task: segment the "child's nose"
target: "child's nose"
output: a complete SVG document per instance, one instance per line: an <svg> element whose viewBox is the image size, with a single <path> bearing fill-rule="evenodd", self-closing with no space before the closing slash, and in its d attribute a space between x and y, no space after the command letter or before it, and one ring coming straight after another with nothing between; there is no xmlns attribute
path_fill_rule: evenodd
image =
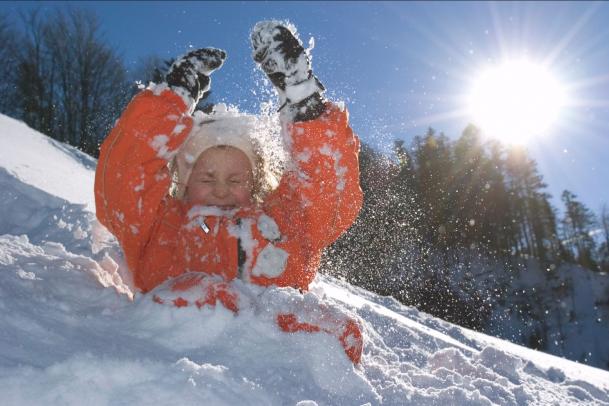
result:
<svg viewBox="0 0 609 406"><path fill-rule="evenodd" d="M214 195L217 197L224 197L228 195L228 187L225 183L221 182L218 182L215 186L214 191Z"/></svg>

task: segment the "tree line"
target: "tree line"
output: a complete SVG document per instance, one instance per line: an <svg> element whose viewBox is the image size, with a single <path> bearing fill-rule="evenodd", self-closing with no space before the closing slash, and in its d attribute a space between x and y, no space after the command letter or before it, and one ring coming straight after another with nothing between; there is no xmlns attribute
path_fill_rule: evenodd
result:
<svg viewBox="0 0 609 406"><path fill-rule="evenodd" d="M564 191L560 197L564 207L560 216L550 202L551 197L535 162L523 147L513 146L507 147L496 141L484 139L477 127L469 125L455 141L430 129L407 145L403 140L395 141L393 155L387 156L365 145L360 154L361 183L364 194L363 208L353 227L330 248L323 259L325 271L372 291L394 297L405 303L458 324L480 329L487 325L492 308L509 290L511 283L526 267L526 261L533 259L546 270L548 279L552 278L552 272L562 263L574 263L599 272L609 272L609 211L605 205L597 216L569 191Z"/></svg>
<svg viewBox="0 0 609 406"><path fill-rule="evenodd" d="M151 80L160 74L158 66L163 66L162 61L153 57L142 59L136 68L130 71L125 65L119 53L106 43L100 29L100 22L93 12L71 7L57 10L49 14L34 10L22 14L12 21L7 14L0 14L0 57L4 63L0 66L2 78L0 85L0 112L23 121L29 126L55 139L72 145L93 156L98 156L99 146L130 99L137 89L136 80Z"/></svg>

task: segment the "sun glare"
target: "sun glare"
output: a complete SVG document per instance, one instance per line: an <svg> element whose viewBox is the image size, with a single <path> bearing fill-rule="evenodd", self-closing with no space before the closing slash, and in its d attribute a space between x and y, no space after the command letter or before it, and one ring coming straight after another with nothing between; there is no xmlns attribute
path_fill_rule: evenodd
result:
<svg viewBox="0 0 609 406"><path fill-rule="evenodd" d="M471 120L476 125L488 136L498 138L505 142L521 144L536 136L545 135L557 119L565 100L563 88L550 72L541 66L522 60L503 63L498 66L490 67L483 71L477 76L469 96L468 109Z"/></svg>

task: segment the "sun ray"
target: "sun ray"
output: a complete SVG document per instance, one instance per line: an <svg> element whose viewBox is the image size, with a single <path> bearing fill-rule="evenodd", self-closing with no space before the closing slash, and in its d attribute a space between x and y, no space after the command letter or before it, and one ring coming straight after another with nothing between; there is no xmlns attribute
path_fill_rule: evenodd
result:
<svg viewBox="0 0 609 406"><path fill-rule="evenodd" d="M464 118L468 116L468 109L455 109L457 110L448 111L419 117L415 117L412 121L416 126L420 125L427 124L431 122L439 122L456 119L457 118Z"/></svg>
<svg viewBox="0 0 609 406"><path fill-rule="evenodd" d="M566 90L570 92L575 92L579 90L595 87L602 84L609 83L609 73L599 75L582 79L577 81L572 81L565 85Z"/></svg>
<svg viewBox="0 0 609 406"><path fill-rule="evenodd" d="M586 98L581 98L572 100L568 103L568 107L609 107L609 98L596 99Z"/></svg>
<svg viewBox="0 0 609 406"><path fill-rule="evenodd" d="M593 3L578 19L568 32L563 37L546 57L542 63L546 66L552 66L558 57L581 30L599 8L601 3Z"/></svg>
<svg viewBox="0 0 609 406"><path fill-rule="evenodd" d="M489 10L492 20L493 27L498 47L499 45L499 54L504 58L507 53L507 48L506 43L505 36L503 32L503 28L501 23L501 19L497 6L493 1L488 3Z"/></svg>

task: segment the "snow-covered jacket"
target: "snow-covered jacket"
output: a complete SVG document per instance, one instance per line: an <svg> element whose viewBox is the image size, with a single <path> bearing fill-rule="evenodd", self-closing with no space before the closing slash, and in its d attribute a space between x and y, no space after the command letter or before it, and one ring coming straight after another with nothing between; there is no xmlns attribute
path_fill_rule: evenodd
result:
<svg viewBox="0 0 609 406"><path fill-rule="evenodd" d="M285 172L277 188L267 196L260 207L243 208L224 213L215 208L190 205L169 195L170 178L168 163L191 131L193 120L183 99L168 89L161 92L143 91L134 97L101 147L95 182L96 213L98 218L119 240L136 286L145 293L170 278L190 271L221 275L227 282L237 277L258 285L289 286L306 290L316 274L322 250L338 238L354 221L362 205L358 163L359 141L348 125L348 113L329 103L324 114L315 120L290 124L287 129L294 168Z"/></svg>

